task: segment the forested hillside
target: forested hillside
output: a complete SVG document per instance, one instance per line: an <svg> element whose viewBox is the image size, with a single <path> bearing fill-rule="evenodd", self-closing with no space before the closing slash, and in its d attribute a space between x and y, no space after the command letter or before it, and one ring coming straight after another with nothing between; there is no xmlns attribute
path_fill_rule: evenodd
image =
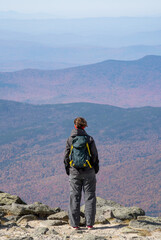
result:
<svg viewBox="0 0 161 240"><path fill-rule="evenodd" d="M84 103L61 104L49 105L33 105L22 103L0 100L0 175L1 191L4 191L19 195L28 203L35 201L41 201L52 206L60 206L67 209L69 192L68 185L68 177L66 176L63 164L63 154L67 137L69 136L73 126L73 121L75 117L82 116L87 119L88 125L87 132L94 137L98 149L100 161L100 171L97 177L97 195L109 199L128 205L137 205L148 211L148 214L159 216L161 207L161 187L159 179L161 178L161 116L161 108L148 107L124 109L107 105Z"/></svg>

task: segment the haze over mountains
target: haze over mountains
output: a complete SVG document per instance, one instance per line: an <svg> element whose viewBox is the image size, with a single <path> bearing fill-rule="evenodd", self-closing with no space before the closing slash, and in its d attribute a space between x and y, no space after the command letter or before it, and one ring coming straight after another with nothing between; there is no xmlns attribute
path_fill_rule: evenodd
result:
<svg viewBox="0 0 161 240"><path fill-rule="evenodd" d="M124 107L147 106L160 106L161 102L161 56L148 56L139 60L131 61L118 61L110 60L95 64L61 70L52 71L32 70L30 69L16 72L6 73L0 73L0 93L1 99L15 100L20 102L41 103L55 103L78 102L86 101L89 102L101 103Z"/></svg>
<svg viewBox="0 0 161 240"><path fill-rule="evenodd" d="M66 209L68 204L69 189L68 188L68 177L66 176L63 164L63 154L67 137L68 137L73 127L73 119L79 115L84 116L87 120L89 125L87 132L94 137L98 148L100 161L100 172L98 176L97 191L97 195L128 205L136 205L146 210L148 215L159 216L161 207L161 196L160 192L161 188L159 179L161 178L161 158L160 154L161 148L161 108L148 107L128 109L124 109L107 105L103 105L86 103L79 103L35 106L27 104L0 100L0 173L1 191L7 191L13 194L18 193L27 203L37 201L39 195L39 201L47 204L51 206L60 206Z"/></svg>
<svg viewBox="0 0 161 240"><path fill-rule="evenodd" d="M161 17L129 18L131 17L111 18L98 18L76 19L54 19L49 17L45 19L41 16L27 16L10 12L8 13L0 13L0 67L0 71L12 71L27 68L50 69L55 69L64 68L94 63L110 59L121 60L129 60L138 59L147 55L161 55L161 45L160 41L161 37Z"/></svg>

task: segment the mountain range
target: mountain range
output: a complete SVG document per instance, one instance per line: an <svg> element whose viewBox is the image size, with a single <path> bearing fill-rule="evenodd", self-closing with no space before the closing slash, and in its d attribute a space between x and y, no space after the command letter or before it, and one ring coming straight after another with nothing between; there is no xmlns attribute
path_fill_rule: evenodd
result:
<svg viewBox="0 0 161 240"><path fill-rule="evenodd" d="M0 71L6 72L10 71L14 71L31 68L29 69L54 70L68 68L83 65L91 64L108 60L106 59L121 60L135 60L143 57L147 55L161 55L161 45L139 45L117 48L100 47L84 46L58 47L53 47L42 44L35 42L27 41L23 41L19 39L11 39L8 35L8 39L0 39L0 53L1 51L0 60Z"/></svg>
<svg viewBox="0 0 161 240"><path fill-rule="evenodd" d="M52 206L59 206L67 210L69 193L68 178L65 172L63 161L63 157L66 141L73 127L73 121L75 117L82 116L87 119L88 125L87 132L94 137L98 149L100 162L100 171L97 177L97 196L99 196L119 202L127 206L134 205L141 207L150 215L159 216L161 207L160 181L161 175L161 160L160 156L161 146L161 107L121 108L103 104L81 103L37 105L0 100L0 179L1 187L0 191L6 191L12 194L18 193L26 202L40 201Z"/></svg>
<svg viewBox="0 0 161 240"><path fill-rule="evenodd" d="M97 18L75 19L56 19L55 16L43 16L35 14L34 16L25 14L19 14L15 12L0 12L0 67L0 71L15 71L27 68L49 69L52 70L78 66L81 65L91 64L111 59L120 60L135 60L143 57L147 55L161 55L161 26L161 17L131 17L109 18Z"/></svg>
<svg viewBox="0 0 161 240"><path fill-rule="evenodd" d="M142 59L130 61L122 61L110 60L94 64L71 68L58 70L40 70L28 69L20 71L0 73L0 93L1 99L6 99L37 104L52 103L82 102L90 102L108 104L121 107L157 106L160 106L161 102L161 56L147 56Z"/></svg>

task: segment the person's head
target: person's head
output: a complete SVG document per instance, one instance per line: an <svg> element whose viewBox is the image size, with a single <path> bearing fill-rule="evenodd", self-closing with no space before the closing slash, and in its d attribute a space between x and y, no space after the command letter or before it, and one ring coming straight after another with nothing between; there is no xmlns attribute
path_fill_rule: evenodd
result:
<svg viewBox="0 0 161 240"><path fill-rule="evenodd" d="M83 129L88 126L87 123L87 122L84 118L80 117L78 117L74 120L74 124L75 128L82 129Z"/></svg>

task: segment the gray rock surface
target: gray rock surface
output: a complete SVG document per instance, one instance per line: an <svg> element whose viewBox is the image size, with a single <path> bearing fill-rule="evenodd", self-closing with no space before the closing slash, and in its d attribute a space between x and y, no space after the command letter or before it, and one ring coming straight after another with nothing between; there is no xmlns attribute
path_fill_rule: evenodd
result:
<svg viewBox="0 0 161 240"><path fill-rule="evenodd" d="M40 227L36 229L35 232L36 235L46 234L49 229L45 227Z"/></svg>
<svg viewBox="0 0 161 240"><path fill-rule="evenodd" d="M52 214L56 213L58 210L58 208L54 209L53 209L46 205L41 203L36 203L28 205L27 205L12 203L12 205L11 206L7 205L3 206L0 206L0 211L2 211L6 213L7 214L11 214L16 216L20 216L32 214L37 216L41 218L43 218L47 217Z"/></svg>
<svg viewBox="0 0 161 240"><path fill-rule="evenodd" d="M5 215L4 212L1 212L0 214L0 218L1 218Z"/></svg>
<svg viewBox="0 0 161 240"><path fill-rule="evenodd" d="M80 226L86 226L86 221L85 217L80 216Z"/></svg>
<svg viewBox="0 0 161 240"><path fill-rule="evenodd" d="M102 236L96 236L92 234L88 233L89 234L84 234L81 239L82 240L106 240L108 239Z"/></svg>
<svg viewBox="0 0 161 240"><path fill-rule="evenodd" d="M35 240L31 237L21 237L17 238L18 237L14 238L7 239L10 240Z"/></svg>
<svg viewBox="0 0 161 240"><path fill-rule="evenodd" d="M67 224L67 222L66 221L58 220L46 220L42 222L41 225L45 227L57 226Z"/></svg>
<svg viewBox="0 0 161 240"><path fill-rule="evenodd" d="M110 200L106 200L102 198L98 197L96 197L96 207L100 208L101 207L107 206L116 208L119 207L117 208L122 207L123 207L121 204L117 203L114 201Z"/></svg>
<svg viewBox="0 0 161 240"><path fill-rule="evenodd" d="M0 192L0 205L11 205L12 203L25 204L26 204L23 200L19 199L21 198L15 195L12 195L8 193L6 193Z"/></svg>
<svg viewBox="0 0 161 240"><path fill-rule="evenodd" d="M122 220L126 220L135 219L138 217L136 216L144 216L145 214L144 210L140 209L142 208L134 207L125 207L113 201L103 199L99 197L97 197L96 200L96 222L104 224L103 223L106 221L103 219L109 219L114 218ZM81 211L84 213L85 208L85 204L81 207ZM101 215L101 219L100 217ZM102 222L101 220L102 218Z"/></svg>
<svg viewBox="0 0 161 240"><path fill-rule="evenodd" d="M122 220L126 220L135 219L139 216L144 216L145 214L144 210L140 209L142 208L134 207L123 207L121 208L117 208L112 210L113 216L118 219Z"/></svg>
<svg viewBox="0 0 161 240"><path fill-rule="evenodd" d="M84 213L81 213L81 222L83 223L79 230L74 230L68 223L68 216L66 212L60 210L60 208L53 209L43 204L38 202L29 205L12 203L12 205L6 205L0 206L0 240L64 240L66 239L75 240L79 239L84 240L115 240L113 239L122 240L161 240L161 218L154 218L146 216L138 216L144 214L144 210L134 207L128 208L114 202L98 198L97 199L97 206L96 223L91 231L85 227L85 217ZM131 220L123 220L131 218Z"/></svg>
<svg viewBox="0 0 161 240"><path fill-rule="evenodd" d="M161 225L161 217L155 217L143 216L139 216L138 215L137 220L147 221L155 223L160 223Z"/></svg>
<svg viewBox="0 0 161 240"><path fill-rule="evenodd" d="M110 224L110 223L104 215L102 215L96 214L95 221L95 223L100 224Z"/></svg>
<svg viewBox="0 0 161 240"><path fill-rule="evenodd" d="M47 217L49 218L46 219L51 220L61 220L69 222L67 221L69 220L68 213L64 211L60 211L62 212L59 212L55 214L53 214Z"/></svg>
<svg viewBox="0 0 161 240"><path fill-rule="evenodd" d="M50 235L59 235L59 233L53 229L51 229L47 231L47 234Z"/></svg>
<svg viewBox="0 0 161 240"><path fill-rule="evenodd" d="M161 223L157 223L144 220L131 220L129 224L129 228L130 227L134 229L142 229L140 230L144 229L142 230L154 231L158 229L161 230Z"/></svg>
<svg viewBox="0 0 161 240"><path fill-rule="evenodd" d="M4 217L9 221L11 221L16 222L20 217L19 216L9 215Z"/></svg>
<svg viewBox="0 0 161 240"><path fill-rule="evenodd" d="M22 221L26 221L26 222L34 220L35 220L39 219L34 215L30 214L31 215L25 215L18 219L17 224L21 223Z"/></svg>

